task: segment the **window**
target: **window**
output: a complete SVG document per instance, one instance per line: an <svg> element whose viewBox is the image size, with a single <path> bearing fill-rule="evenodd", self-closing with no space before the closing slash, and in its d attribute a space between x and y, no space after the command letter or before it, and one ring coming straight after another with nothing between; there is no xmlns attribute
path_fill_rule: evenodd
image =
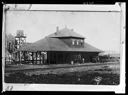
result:
<svg viewBox="0 0 128 95"><path fill-rule="evenodd" d="M80 40L80 44L83 45L83 40Z"/></svg>
<svg viewBox="0 0 128 95"><path fill-rule="evenodd" d="M77 40L77 45L79 45L79 40Z"/></svg>
<svg viewBox="0 0 128 95"><path fill-rule="evenodd" d="M73 41L72 39L72 45L76 44L75 43L74 39Z"/></svg>
<svg viewBox="0 0 128 95"><path fill-rule="evenodd" d="M72 41L72 45L74 45L79 46L77 45L82 46L84 42L84 41L80 39L73 39Z"/></svg>

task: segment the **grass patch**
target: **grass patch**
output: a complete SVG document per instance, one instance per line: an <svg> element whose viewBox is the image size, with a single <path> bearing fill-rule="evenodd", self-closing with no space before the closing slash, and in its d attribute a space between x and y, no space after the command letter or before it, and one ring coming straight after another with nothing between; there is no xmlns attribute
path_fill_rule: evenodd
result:
<svg viewBox="0 0 128 95"><path fill-rule="evenodd" d="M108 73L104 73L106 74L102 73L94 72L83 71L81 72L71 72L63 74L47 74L33 75L29 76L22 72L19 72L8 75L10 76L5 76L5 82L8 83L35 83L50 84L82 84L95 85L98 83L94 80L96 79L94 78L101 77L101 79L99 83L99 85L118 85L119 83L119 76L118 74Z"/></svg>

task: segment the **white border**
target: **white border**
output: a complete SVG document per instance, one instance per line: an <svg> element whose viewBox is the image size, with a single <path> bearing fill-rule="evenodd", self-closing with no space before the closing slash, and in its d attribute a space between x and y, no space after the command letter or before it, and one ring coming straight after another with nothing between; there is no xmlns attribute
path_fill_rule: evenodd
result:
<svg viewBox="0 0 128 95"><path fill-rule="evenodd" d="M40 11L44 10L45 11L50 11L48 10L53 11L58 11L56 10L63 11L85 11L83 12L88 11L96 11L94 12L101 11L105 11L103 12L107 11L111 11L120 12L120 7L118 3L117 3L113 5L100 5L96 4L98 5L90 4L91 5L85 4L80 4L74 5L76 4L72 5L74 4L57 4L59 5L55 4L50 4L52 5L48 4L16 4L17 6L17 8L15 8L15 4L7 4L8 7L10 7L10 10L15 11L19 10L18 11L26 10L29 11L27 10L32 11Z"/></svg>
<svg viewBox="0 0 128 95"><path fill-rule="evenodd" d="M124 44L122 44L121 49L121 64L120 68L121 70L120 75L121 73L120 81L120 85L116 86L112 86L92 85L64 85L46 84L18 84L4 83L3 81L3 91L9 90L16 91L115 91L115 93L125 93L125 39L125 28L123 28L125 25L125 8L126 4L125 3L121 3L121 9L118 4L117 2L115 5L108 5L110 6L104 5L107 6L106 9L100 6L92 5L43 5L42 9L39 8L41 8L40 6L42 5L35 5L36 8L34 9L31 8L30 10L32 11L33 10L59 10L57 9L61 10L78 11L109 11L116 12L114 11L121 12L122 12L121 19L122 17L121 24L121 42L124 41ZM2 64L3 76L4 74L4 67L5 49L5 43L2 43ZM5 26L6 18L5 20L5 15L4 11L3 12L3 27L2 38L2 42L5 42ZM5 5L3 9L3 11L6 8ZM11 9L9 10L14 10L15 12L15 9ZM2 79L4 79L3 77Z"/></svg>

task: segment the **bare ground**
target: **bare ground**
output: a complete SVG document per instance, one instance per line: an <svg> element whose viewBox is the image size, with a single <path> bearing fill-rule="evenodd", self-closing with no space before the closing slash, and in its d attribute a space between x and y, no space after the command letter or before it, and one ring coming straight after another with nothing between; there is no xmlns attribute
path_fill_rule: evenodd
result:
<svg viewBox="0 0 128 95"><path fill-rule="evenodd" d="M96 82L98 78L100 82L99 83L101 85L118 85L119 83L119 74L120 70L119 67L120 67L118 63L110 64L112 63L106 64L104 62L104 66L103 64L99 65L93 64L87 65L72 65L74 66L64 64L63 66L61 65L55 66L53 65L41 67L40 65L37 66L36 64L35 68L37 68L32 70L33 65L30 65L30 67L25 67L29 69L23 69L23 65L21 70L21 67L20 70L16 69L12 72L9 72L9 69L11 70L12 66L11 68L7 67L9 68L5 74L5 82L10 83L38 83L55 84L95 84L99 84Z"/></svg>

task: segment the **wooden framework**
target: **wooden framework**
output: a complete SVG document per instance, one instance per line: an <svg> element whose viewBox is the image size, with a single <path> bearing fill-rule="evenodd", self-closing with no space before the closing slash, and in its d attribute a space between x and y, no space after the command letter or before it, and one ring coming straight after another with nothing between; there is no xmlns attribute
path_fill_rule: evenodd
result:
<svg viewBox="0 0 128 95"><path fill-rule="evenodd" d="M28 64L71 64L71 62L76 63L81 63L92 62L94 57L98 55L99 54L95 52L89 53L91 52L75 52L59 51L46 51L48 52L42 51L37 51L35 52L31 51L33 52L27 51L20 51L16 53L16 59L17 63Z"/></svg>

